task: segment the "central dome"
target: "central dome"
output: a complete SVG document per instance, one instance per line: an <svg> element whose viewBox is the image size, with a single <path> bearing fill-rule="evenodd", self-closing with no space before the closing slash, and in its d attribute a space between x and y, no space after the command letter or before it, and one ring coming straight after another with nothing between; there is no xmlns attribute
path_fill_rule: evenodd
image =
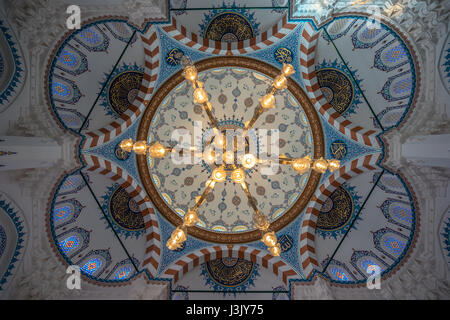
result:
<svg viewBox="0 0 450 320"><path fill-rule="evenodd" d="M199 61L196 65L212 106L212 111L218 122L219 131L242 130L251 117L261 98L270 86L270 81L279 71L274 67L249 58L237 57L222 57ZM245 142L246 147L260 154L272 142L279 146L279 154L297 158L309 155L315 159L323 156L323 135L318 116L303 90L291 79L286 90L276 96L276 107L267 111L258 119ZM194 103L192 97L193 89L178 72L157 91L144 114L139 127L138 139L151 143L158 141L165 145L175 146L179 141L171 141L173 132L185 133L190 135L186 142L192 146L196 145L203 149L215 134L202 107ZM140 175L147 192L158 210L172 223L177 224L202 192L216 165L201 160L197 163L175 164L170 157L159 159L137 156ZM271 174L260 170L261 165L246 170L247 182L251 193L255 198L259 209L269 220L276 231L293 220L303 210L317 186L321 174L312 171L301 176L289 166L280 166ZM260 235L253 223L253 211L243 190L228 178L224 183L217 184L198 211L199 221L195 227L189 230L190 234L205 240L224 243L241 243L259 239ZM267 139L261 137L267 129Z"/></svg>

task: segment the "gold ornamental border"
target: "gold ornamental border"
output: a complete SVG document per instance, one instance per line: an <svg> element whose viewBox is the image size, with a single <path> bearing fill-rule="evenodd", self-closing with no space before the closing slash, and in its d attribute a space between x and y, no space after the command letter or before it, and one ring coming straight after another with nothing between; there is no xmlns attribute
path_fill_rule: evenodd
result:
<svg viewBox="0 0 450 320"><path fill-rule="evenodd" d="M208 58L195 63L198 72L221 67L237 67L249 69L260 72L272 78L276 77L281 71L270 64L249 57L221 56ZM293 95L301 105L308 119L312 131L314 150L314 158L316 159L324 156L324 136L319 116L304 90L296 82L289 78L287 90ZM158 89L150 101L142 116L137 133L137 140L147 140L151 122L157 109L169 93L185 79L182 74L182 70L179 70ZM175 226L182 224L182 220L166 203L159 194L154 184L149 171L146 155L136 155L139 174L145 190L158 211ZM308 181L301 195L288 211L271 223L271 227L274 231L278 231L294 220L304 210L319 184L321 174L311 170ZM246 243L261 239L261 232L257 230L239 233L227 233L210 231L195 226L187 229L188 234L200 239L216 243L229 244Z"/></svg>

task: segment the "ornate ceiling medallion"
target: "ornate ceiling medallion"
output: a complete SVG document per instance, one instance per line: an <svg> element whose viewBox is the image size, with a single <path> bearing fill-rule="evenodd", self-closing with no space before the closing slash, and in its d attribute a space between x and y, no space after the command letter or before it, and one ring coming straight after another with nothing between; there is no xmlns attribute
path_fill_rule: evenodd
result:
<svg viewBox="0 0 450 320"><path fill-rule="evenodd" d="M162 149L164 154L171 152L171 148L158 147L154 142L160 140L165 145L169 145L170 133L181 126L185 129L193 129L192 123L196 120L202 120L208 124L208 118L201 118L201 112L194 111L200 106L198 101L194 104L191 97L194 90L184 82L186 75L181 69L163 84L152 98L142 117L137 134L137 141L132 148L136 152L138 168L142 183L156 208L162 214L174 225L181 225L188 215L189 207L196 197L207 179L203 179L205 175L212 176L217 183L215 193L209 193L200 209L196 206L199 222L186 231L191 235L204 240L219 243L246 243L261 239L261 231L256 228L250 214L249 223L239 230L231 228L236 221L246 219L245 210L250 212L256 207L247 201L243 201L235 189L242 193L243 199L247 196L233 184L240 180L238 173L225 170L223 183L215 169L211 174L205 165L175 165L168 156L163 159L155 154ZM258 99L266 94L268 80L279 77L280 70L264 62L249 57L210 57L195 64L199 79L205 82L205 90L209 94L215 116L225 118L214 123L212 127L241 127L241 121L246 128L251 127L251 113L247 109L251 104L250 99ZM258 120L258 130L265 128L277 128L280 133L279 139L280 153L287 153L280 157L282 163L290 160L289 156L296 157L306 156L316 159L324 157L324 136L318 114L303 89L293 80L287 79L287 93L276 97L277 108ZM268 216L271 230L276 232L294 220L304 209L317 188L321 175L316 169L291 179L298 167L304 165L290 162L291 166L280 167L278 173L274 175L253 174L247 177L249 190L257 189L255 194L256 206ZM148 150L150 157L138 153L141 140L145 151L147 141L152 144ZM233 207L229 210L212 213L213 209L220 208L220 202ZM275 123L271 113L284 115ZM218 206L211 205L207 208L209 202L217 202ZM236 216L227 222L228 214ZM186 99L178 97L179 91ZM213 117L209 117L209 122L214 121ZM171 184L179 185L170 189ZM260 84L263 90L256 88ZM230 196L230 202L224 200ZM190 178L185 174L190 171ZM279 200L279 205L272 204ZM196 100L202 99L199 95Z"/></svg>

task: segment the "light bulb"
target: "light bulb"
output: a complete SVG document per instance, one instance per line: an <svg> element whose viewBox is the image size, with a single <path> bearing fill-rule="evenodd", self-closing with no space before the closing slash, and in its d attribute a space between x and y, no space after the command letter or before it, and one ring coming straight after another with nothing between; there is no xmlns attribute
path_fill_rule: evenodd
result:
<svg viewBox="0 0 450 320"><path fill-rule="evenodd" d="M197 71L195 67L196 66L187 66L184 71L184 75L187 80L192 82L196 80L197 78Z"/></svg>
<svg viewBox="0 0 450 320"><path fill-rule="evenodd" d="M225 142L225 137L221 134L216 134L214 141L214 145L218 148L222 148L224 146Z"/></svg>
<svg viewBox="0 0 450 320"><path fill-rule="evenodd" d="M296 72L295 71L295 70L291 64L283 64L282 71L283 74L287 77L288 77Z"/></svg>
<svg viewBox="0 0 450 320"><path fill-rule="evenodd" d="M245 179L245 174L243 170L241 169L236 169L232 171L231 178L235 183L242 183Z"/></svg>
<svg viewBox="0 0 450 320"><path fill-rule="evenodd" d="M214 169L212 175L212 179L216 182L221 182L225 181L226 177L226 173L224 169L221 167L217 167L219 168Z"/></svg>
<svg viewBox="0 0 450 320"><path fill-rule="evenodd" d="M172 232L171 236L171 240L172 239L180 243L186 241L186 236L185 232L182 227L178 227Z"/></svg>
<svg viewBox="0 0 450 320"><path fill-rule="evenodd" d="M133 148L133 140L131 139L124 139L126 140L122 140L119 146L123 151L130 152Z"/></svg>
<svg viewBox="0 0 450 320"><path fill-rule="evenodd" d="M208 101L208 97L206 91L202 88L197 88L196 90L195 88L193 95L195 104L196 103L197 103L201 104Z"/></svg>
<svg viewBox="0 0 450 320"><path fill-rule="evenodd" d="M147 151L147 145L146 141L137 141L133 146L133 150L136 154L145 155Z"/></svg>
<svg viewBox="0 0 450 320"><path fill-rule="evenodd" d="M246 169L250 169L254 167L255 166L257 161L256 157L252 154L248 153L248 154L243 155L242 160L242 166L246 168Z"/></svg>
<svg viewBox="0 0 450 320"><path fill-rule="evenodd" d="M215 159L215 152L212 148L208 148L204 151L203 158L203 159L206 163L210 165L210 164L214 163Z"/></svg>
<svg viewBox="0 0 450 320"><path fill-rule="evenodd" d="M284 89L287 87L287 79L284 75L280 75L276 77L273 82L273 87L274 87L279 90Z"/></svg>
<svg viewBox="0 0 450 320"><path fill-rule="evenodd" d="M310 169L311 159L309 156L305 156L307 157L297 159L292 162L291 161L291 166L294 170L300 174L304 174L305 173Z"/></svg>
<svg viewBox="0 0 450 320"><path fill-rule="evenodd" d="M234 153L231 151L226 151L223 155L223 159L226 164L230 164L234 163Z"/></svg>
<svg viewBox="0 0 450 320"><path fill-rule="evenodd" d="M268 94L264 96L260 101L261 106L265 109L268 109L274 107L275 103L275 98L273 94Z"/></svg>
<svg viewBox="0 0 450 320"><path fill-rule="evenodd" d="M340 161L336 159L331 159L329 160L328 161L328 169L330 172L334 172L336 170L340 168Z"/></svg>
<svg viewBox="0 0 450 320"><path fill-rule="evenodd" d="M281 250L281 246L278 242L276 245L268 248L268 250L271 254L273 256L280 256Z"/></svg>
<svg viewBox="0 0 450 320"><path fill-rule="evenodd" d="M169 250L175 250L181 247L181 243L177 242L176 240L171 238L167 241L166 245Z"/></svg>
<svg viewBox="0 0 450 320"><path fill-rule="evenodd" d="M267 232L263 235L262 240L262 241L266 246L271 247L275 246L277 242L277 238L275 234L275 232L271 231L272 232Z"/></svg>
<svg viewBox="0 0 450 320"><path fill-rule="evenodd" d="M160 158L164 157L166 153L166 149L158 142L156 142L150 146L149 149L149 153L150 157L155 158Z"/></svg>
<svg viewBox="0 0 450 320"><path fill-rule="evenodd" d="M184 219L183 225L188 226L186 227L191 227L195 225L198 220L198 217L195 211L191 210L187 210L189 211L185 214Z"/></svg>
<svg viewBox="0 0 450 320"><path fill-rule="evenodd" d="M321 173L325 173L327 169L328 165L327 161L322 158L324 157L321 157L321 158L315 161L312 168L316 171Z"/></svg>

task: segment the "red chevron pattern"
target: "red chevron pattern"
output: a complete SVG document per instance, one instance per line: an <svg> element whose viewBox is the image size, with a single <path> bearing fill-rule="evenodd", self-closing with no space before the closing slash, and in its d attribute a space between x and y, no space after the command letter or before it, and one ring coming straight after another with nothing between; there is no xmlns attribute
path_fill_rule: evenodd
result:
<svg viewBox="0 0 450 320"><path fill-rule="evenodd" d="M82 158L86 165L86 170L90 172L95 172L106 176L121 185L137 203L143 216L145 225L146 233L147 247L144 258L143 266L147 266L149 273L153 278L156 274L160 260L161 250L161 239L158 220L151 202L143 188L136 182L134 178L121 168L107 160L94 155L82 154Z"/></svg>
<svg viewBox="0 0 450 320"><path fill-rule="evenodd" d="M83 149L92 148L105 143L111 140L123 132L136 120L146 107L154 90L154 88L159 70L159 58L160 52L159 45L159 41L157 36L156 27L152 26L145 35L141 36L142 43L144 48L145 58L145 69L144 74L138 94L134 101L125 112L121 115L119 120L113 122L106 127L86 133L86 139L83 144Z"/></svg>
<svg viewBox="0 0 450 320"><path fill-rule="evenodd" d="M302 33L302 40L300 47L300 60L302 76L308 94L317 111L333 126L342 133L354 140L365 145L373 147L381 147L376 137L376 130L371 130L365 131L362 127L354 124L350 121L344 118L337 112L333 108L326 100L321 90L317 80L315 69L315 56L319 32L315 31L313 27L310 23L306 23Z"/></svg>
<svg viewBox="0 0 450 320"><path fill-rule="evenodd" d="M173 285L177 282L188 272L202 263L221 258L228 257L244 259L250 261L260 264L265 268L271 271L288 286L290 279L298 279L299 277L296 271L295 271L279 258L271 255L267 252L245 246L235 245L220 245L201 249L188 254L175 262L164 272L164 277L167 277L173 280Z"/></svg>
<svg viewBox="0 0 450 320"><path fill-rule="evenodd" d="M192 48L203 52L220 55L236 55L254 52L255 51L266 48L283 38L298 25L295 23L289 23L288 24L286 14L279 22L270 29L251 39L237 42L219 42L200 37L194 33L187 34L186 28L178 23L175 18L172 18L172 24L161 28L172 38Z"/></svg>
<svg viewBox="0 0 450 320"><path fill-rule="evenodd" d="M344 182L359 174L376 169L376 164L381 156L381 152L377 154L370 154L347 163L338 170L331 174L319 187L311 199L307 209L305 215L302 225L300 237L300 259L305 277L308 278L312 275L314 269L318 267L318 264L315 252L315 232L317 220L320 210L325 201L331 194L338 187Z"/></svg>

